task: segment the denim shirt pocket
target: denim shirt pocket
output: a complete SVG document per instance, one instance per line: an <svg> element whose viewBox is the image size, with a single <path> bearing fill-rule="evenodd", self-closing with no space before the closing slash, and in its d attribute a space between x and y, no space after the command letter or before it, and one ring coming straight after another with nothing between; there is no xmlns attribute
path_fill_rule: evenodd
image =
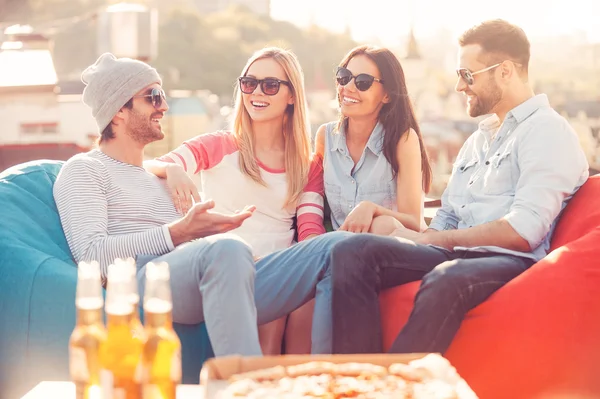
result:
<svg viewBox="0 0 600 399"><path fill-rule="evenodd" d="M452 181L452 185L449 185L449 189L448 194L451 197L463 197L474 172L474 168L477 164L479 160L475 159L462 158L455 161L453 166Z"/></svg>
<svg viewBox="0 0 600 399"><path fill-rule="evenodd" d="M371 183L363 189L361 188L357 202L364 201L369 201L391 210L395 210L397 206L395 202L395 196L396 185L395 181L392 177L391 180L383 179Z"/></svg>
<svg viewBox="0 0 600 399"><path fill-rule="evenodd" d="M506 150L506 151L495 154L488 159L489 164L483 176L483 193L490 195L509 195L514 194L515 188L515 183L513 179L513 174L512 155L510 150Z"/></svg>
<svg viewBox="0 0 600 399"><path fill-rule="evenodd" d="M327 182L324 183L324 188L326 199L330 209L332 216L337 220L344 220L344 215L342 209L342 191L340 185Z"/></svg>

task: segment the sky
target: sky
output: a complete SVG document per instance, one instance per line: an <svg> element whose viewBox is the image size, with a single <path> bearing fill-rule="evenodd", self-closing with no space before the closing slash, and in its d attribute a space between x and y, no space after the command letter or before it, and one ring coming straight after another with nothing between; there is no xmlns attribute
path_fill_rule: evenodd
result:
<svg viewBox="0 0 600 399"><path fill-rule="evenodd" d="M530 38L543 37L565 34L585 34L590 42L600 43L600 0L504 0L462 0L458 1L446 0L271 0L271 16L276 19L286 20L305 27L312 19L315 23L334 31L340 32L349 26L355 40L362 41L378 38L384 45L388 45L408 33L413 20L417 37L429 37L435 35L442 28L455 37L469 27L483 20L493 18L503 18L522 27Z"/></svg>

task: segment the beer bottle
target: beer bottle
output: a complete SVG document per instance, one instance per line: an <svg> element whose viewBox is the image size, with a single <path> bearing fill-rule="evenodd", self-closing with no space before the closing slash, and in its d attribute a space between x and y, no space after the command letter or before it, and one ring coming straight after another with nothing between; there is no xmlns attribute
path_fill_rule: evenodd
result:
<svg viewBox="0 0 600 399"><path fill-rule="evenodd" d="M100 268L98 262L81 262L78 266L78 278L75 301L77 316L76 325L71 335L69 345L69 364L71 379L75 385L77 399L100 399L101 395L99 354L101 345L105 342L107 335L102 318L103 302Z"/></svg>
<svg viewBox="0 0 600 399"><path fill-rule="evenodd" d="M114 399L141 399L141 356L145 337L132 334L132 321L135 313L132 297L132 272L121 264L111 264L108 269L107 290L105 310L107 318L107 339L101 347L100 357L103 370L103 390Z"/></svg>
<svg viewBox="0 0 600 399"><path fill-rule="evenodd" d="M142 359L144 380L143 393L144 399L175 399L177 386L181 381L181 346L180 341L172 325L172 303L169 268L167 263L152 263L146 264L146 275L144 301L144 321L147 339L144 346Z"/></svg>
<svg viewBox="0 0 600 399"><path fill-rule="evenodd" d="M131 320L132 334L140 339L145 340L144 332L144 328L140 320L139 314L139 309L140 299L137 281L137 269L135 261L132 257L125 259L115 259L115 266L124 268L131 274L130 285L130 298L134 309Z"/></svg>

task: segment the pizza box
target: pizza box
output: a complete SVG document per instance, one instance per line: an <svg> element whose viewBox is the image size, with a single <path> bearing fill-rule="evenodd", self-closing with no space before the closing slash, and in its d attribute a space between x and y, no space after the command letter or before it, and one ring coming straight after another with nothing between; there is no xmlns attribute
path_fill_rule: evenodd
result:
<svg viewBox="0 0 600 399"><path fill-rule="evenodd" d="M439 370L436 374L443 375L442 379L451 383L458 393L458 399L477 399L476 395L468 385L465 380L461 378L447 360L438 354L415 353L417 354L358 354L336 355L291 355L256 357L229 356L209 359L204 364L200 373L200 384L204 389L205 399L217 399L221 397L220 393L229 385L228 379L235 374L278 366L288 366L317 361L323 361L335 363L369 363L386 367L396 363L402 363L407 364L418 359L433 360Z"/></svg>

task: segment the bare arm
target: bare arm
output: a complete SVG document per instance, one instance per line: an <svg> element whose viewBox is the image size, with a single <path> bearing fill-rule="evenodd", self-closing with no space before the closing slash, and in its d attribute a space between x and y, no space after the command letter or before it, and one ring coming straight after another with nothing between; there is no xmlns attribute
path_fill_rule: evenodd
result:
<svg viewBox="0 0 600 399"><path fill-rule="evenodd" d="M416 242L423 244L431 244L440 246L449 249L459 246L463 247L496 246L521 252L529 252L532 250L527 240L520 236L506 219L500 219L477 226L465 229L461 229L438 231L429 228Z"/></svg>
<svg viewBox="0 0 600 399"><path fill-rule="evenodd" d="M315 146L315 154L323 159L324 157L325 139L326 129L326 125L324 124L318 128L315 141L316 141Z"/></svg>
<svg viewBox="0 0 600 399"><path fill-rule="evenodd" d="M397 148L397 156L399 167L397 178L397 207L398 211L394 211L376 204L374 216L388 215L395 218L405 227L415 231L420 231L421 226L422 196L423 185L422 181L421 160L421 151L417 135L415 131L411 129L406 134L406 138L399 141Z"/></svg>
<svg viewBox="0 0 600 399"><path fill-rule="evenodd" d="M144 161L143 165L146 170L151 173L161 178L167 178L167 169L173 169L178 168L183 170L183 167L179 164L161 161L155 159L151 160Z"/></svg>

